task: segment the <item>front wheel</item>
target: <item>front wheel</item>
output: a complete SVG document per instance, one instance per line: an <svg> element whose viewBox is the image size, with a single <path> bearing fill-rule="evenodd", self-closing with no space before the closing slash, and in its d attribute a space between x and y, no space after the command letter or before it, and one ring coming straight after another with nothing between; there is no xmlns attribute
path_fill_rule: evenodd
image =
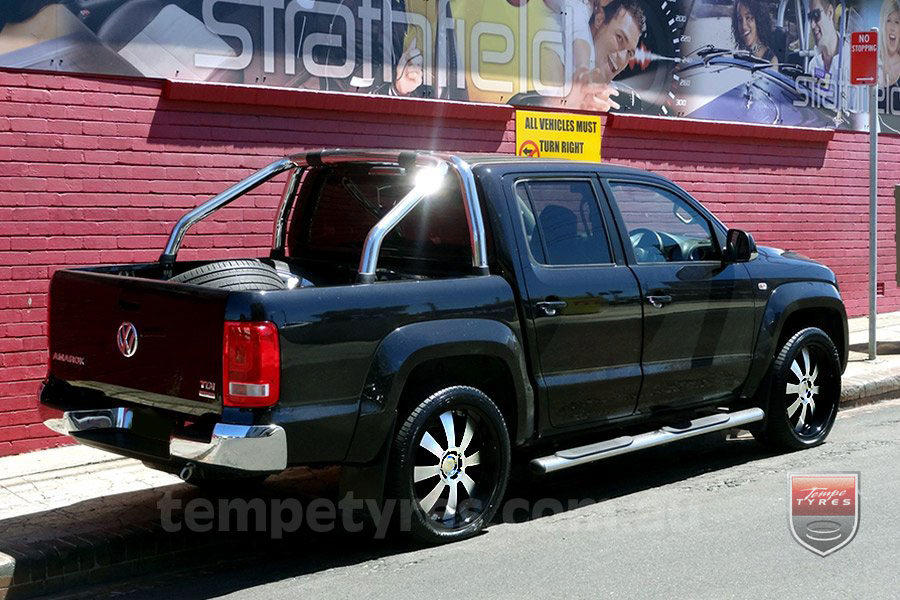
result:
<svg viewBox="0 0 900 600"><path fill-rule="evenodd" d="M797 332L784 344L772 365L769 382L769 395L766 408L766 422L762 429L754 432L754 436L764 444L779 450L796 450L814 446L823 443L833 428L837 413L841 389L841 366L837 351L832 341L825 332L818 328L810 327Z"/></svg>
<svg viewBox="0 0 900 600"><path fill-rule="evenodd" d="M411 512L411 533L421 540L432 544L459 540L475 535L487 525L497 510L505 492L510 468L510 442L504 418L495 404L481 391L471 387L453 386L442 390L430 396L415 408L402 424L396 436L391 458L388 489L389 495L402 503L410 503Z"/></svg>

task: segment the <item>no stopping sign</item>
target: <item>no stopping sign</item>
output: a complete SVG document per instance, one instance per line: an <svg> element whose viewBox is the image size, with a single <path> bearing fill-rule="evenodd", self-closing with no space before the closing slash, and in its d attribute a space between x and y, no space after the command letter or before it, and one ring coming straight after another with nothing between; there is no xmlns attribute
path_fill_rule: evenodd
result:
<svg viewBox="0 0 900 600"><path fill-rule="evenodd" d="M877 75L878 49L878 33L873 31L853 32L851 39L851 74L850 83L856 85L872 85L876 83Z"/></svg>

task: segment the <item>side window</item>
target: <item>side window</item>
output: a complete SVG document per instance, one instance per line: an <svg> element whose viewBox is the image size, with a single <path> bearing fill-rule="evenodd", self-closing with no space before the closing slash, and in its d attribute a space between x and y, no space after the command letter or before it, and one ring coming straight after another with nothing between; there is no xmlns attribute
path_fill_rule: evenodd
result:
<svg viewBox="0 0 900 600"><path fill-rule="evenodd" d="M630 241L634 249L635 259L639 263L698 261L715 260L719 254L713 241L710 224L703 216L680 197L662 188L634 183L610 182L614 198L627 228Z"/></svg>
<svg viewBox="0 0 900 600"><path fill-rule="evenodd" d="M606 264L612 262L608 238L593 187L588 180L542 180L538 181L520 182L516 187L516 196L531 253L538 263L550 265Z"/></svg>

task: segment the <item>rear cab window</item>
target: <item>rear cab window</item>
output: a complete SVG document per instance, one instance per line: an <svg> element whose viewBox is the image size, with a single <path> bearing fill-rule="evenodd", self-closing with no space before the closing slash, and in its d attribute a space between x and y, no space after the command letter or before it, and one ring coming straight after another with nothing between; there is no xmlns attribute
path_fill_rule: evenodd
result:
<svg viewBox="0 0 900 600"><path fill-rule="evenodd" d="M539 264L551 266L607 264L613 263L607 231L591 181L587 179L561 178L518 181L515 186L515 196L525 233L526 242L532 258Z"/></svg>
<svg viewBox="0 0 900 600"><path fill-rule="evenodd" d="M366 237L373 226L410 192L414 184L413 179L400 168L354 164L325 169L310 174L302 186L288 225L286 250L287 258L309 263L320 262L342 264L346 271L356 271ZM441 189L418 205L385 237L379 257L379 270L385 273L435 276L471 273L472 256L468 225L461 191L456 177L447 177Z"/></svg>

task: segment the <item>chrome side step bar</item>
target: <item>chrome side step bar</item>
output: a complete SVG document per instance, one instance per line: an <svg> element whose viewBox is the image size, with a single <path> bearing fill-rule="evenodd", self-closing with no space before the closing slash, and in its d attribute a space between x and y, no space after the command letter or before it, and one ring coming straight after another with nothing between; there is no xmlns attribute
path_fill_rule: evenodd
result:
<svg viewBox="0 0 900 600"><path fill-rule="evenodd" d="M732 413L721 413L699 418L692 421L685 427L666 426L658 430L634 436L624 436L584 446L559 451L552 455L534 459L530 464L537 473L545 474L619 455L692 437L715 431L731 428L762 420L766 414L759 408L751 408Z"/></svg>

